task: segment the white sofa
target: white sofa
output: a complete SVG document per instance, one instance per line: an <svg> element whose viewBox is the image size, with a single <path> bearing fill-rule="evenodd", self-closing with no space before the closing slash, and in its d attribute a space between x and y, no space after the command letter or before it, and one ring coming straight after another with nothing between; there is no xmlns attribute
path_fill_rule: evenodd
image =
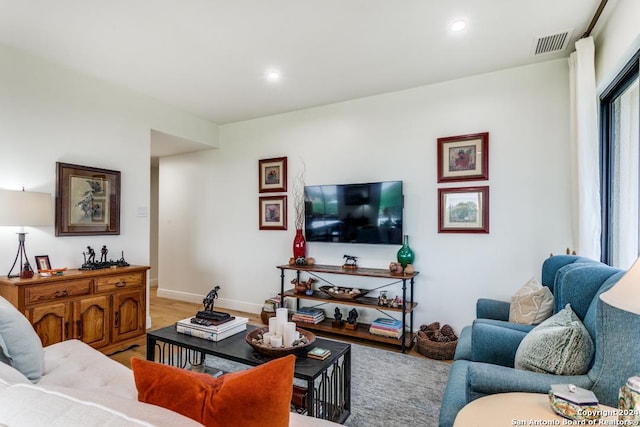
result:
<svg viewBox="0 0 640 427"><path fill-rule="evenodd" d="M131 370L78 340L68 340L44 348L44 367L42 377L34 384L18 370L5 363L0 363L0 426L20 427L25 426L71 427L102 426L157 426L178 427L201 426L201 424L172 411L138 401L133 375ZM289 425L305 427L337 426L338 424L297 414L291 413Z"/></svg>

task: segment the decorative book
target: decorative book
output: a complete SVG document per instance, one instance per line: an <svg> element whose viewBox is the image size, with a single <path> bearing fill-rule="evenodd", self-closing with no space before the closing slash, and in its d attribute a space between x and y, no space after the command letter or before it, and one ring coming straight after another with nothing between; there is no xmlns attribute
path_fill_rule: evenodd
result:
<svg viewBox="0 0 640 427"><path fill-rule="evenodd" d="M330 356L331 353L330 350L318 347L316 347L307 352L307 357L320 360L323 360Z"/></svg>

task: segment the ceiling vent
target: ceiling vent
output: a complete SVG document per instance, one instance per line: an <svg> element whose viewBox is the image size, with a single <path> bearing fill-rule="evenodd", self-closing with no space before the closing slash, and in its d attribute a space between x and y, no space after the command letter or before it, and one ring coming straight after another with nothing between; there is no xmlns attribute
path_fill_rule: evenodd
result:
<svg viewBox="0 0 640 427"><path fill-rule="evenodd" d="M534 41L533 52L533 56L557 52L564 50L567 46L571 37L573 30L565 31L550 35L537 37Z"/></svg>

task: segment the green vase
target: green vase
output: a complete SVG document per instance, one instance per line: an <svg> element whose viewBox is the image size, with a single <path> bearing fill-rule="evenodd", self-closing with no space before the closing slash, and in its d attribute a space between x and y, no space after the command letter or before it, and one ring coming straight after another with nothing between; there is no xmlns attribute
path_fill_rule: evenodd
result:
<svg viewBox="0 0 640 427"><path fill-rule="evenodd" d="M415 258L415 255L413 251L409 246L408 239L408 235L403 235L403 243L402 247L398 250L397 255L397 260L402 266L404 269L408 264L412 264Z"/></svg>

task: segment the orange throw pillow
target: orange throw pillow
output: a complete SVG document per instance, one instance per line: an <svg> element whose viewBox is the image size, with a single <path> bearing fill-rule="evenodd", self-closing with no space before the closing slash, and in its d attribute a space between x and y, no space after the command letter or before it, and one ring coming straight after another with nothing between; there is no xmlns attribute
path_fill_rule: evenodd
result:
<svg viewBox="0 0 640 427"><path fill-rule="evenodd" d="M209 427L247 426L280 427L289 425L290 407L294 374L295 356L289 355L246 370L227 374L217 378L201 373L196 373L171 366L135 358L131 360L139 401L163 407L193 419Z"/></svg>

